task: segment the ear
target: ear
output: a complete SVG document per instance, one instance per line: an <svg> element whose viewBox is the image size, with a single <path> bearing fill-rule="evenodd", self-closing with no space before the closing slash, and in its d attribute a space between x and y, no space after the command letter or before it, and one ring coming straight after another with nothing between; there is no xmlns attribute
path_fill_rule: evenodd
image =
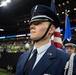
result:
<svg viewBox="0 0 76 75"><path fill-rule="evenodd" d="M55 30L56 29L54 25L51 25L49 32L51 34L53 34Z"/></svg>

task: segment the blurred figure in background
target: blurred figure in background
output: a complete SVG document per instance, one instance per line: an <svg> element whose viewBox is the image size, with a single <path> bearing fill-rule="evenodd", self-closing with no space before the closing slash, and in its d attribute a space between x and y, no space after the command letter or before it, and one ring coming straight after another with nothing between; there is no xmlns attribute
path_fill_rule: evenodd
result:
<svg viewBox="0 0 76 75"><path fill-rule="evenodd" d="M25 45L25 50L27 51L31 49L30 46L31 45L27 42Z"/></svg>
<svg viewBox="0 0 76 75"><path fill-rule="evenodd" d="M68 39L64 40L64 42L63 42L66 49L66 52L71 54L72 53L76 53L76 40L74 39L70 39L66 38Z"/></svg>

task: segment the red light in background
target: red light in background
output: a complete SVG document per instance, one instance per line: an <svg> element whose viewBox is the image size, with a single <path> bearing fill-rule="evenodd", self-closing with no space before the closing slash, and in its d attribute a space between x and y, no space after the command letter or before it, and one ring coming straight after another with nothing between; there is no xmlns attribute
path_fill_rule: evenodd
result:
<svg viewBox="0 0 76 75"><path fill-rule="evenodd" d="M72 20L75 22L76 22L76 19Z"/></svg>

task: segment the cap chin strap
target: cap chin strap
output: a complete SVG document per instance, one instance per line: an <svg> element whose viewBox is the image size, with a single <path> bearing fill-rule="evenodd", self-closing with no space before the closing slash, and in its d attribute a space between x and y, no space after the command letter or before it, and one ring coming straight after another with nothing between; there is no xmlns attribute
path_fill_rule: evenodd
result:
<svg viewBox="0 0 76 75"><path fill-rule="evenodd" d="M34 40L34 42L37 42L43 39L47 34L52 24L51 23L48 27L48 28L43 36L37 40Z"/></svg>

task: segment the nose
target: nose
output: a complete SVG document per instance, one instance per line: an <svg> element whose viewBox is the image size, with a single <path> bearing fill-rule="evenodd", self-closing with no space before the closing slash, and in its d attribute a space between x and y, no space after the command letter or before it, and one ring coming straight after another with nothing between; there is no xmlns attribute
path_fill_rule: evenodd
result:
<svg viewBox="0 0 76 75"><path fill-rule="evenodd" d="M70 54L71 50L70 47L69 49L68 47L67 52L69 52Z"/></svg>
<svg viewBox="0 0 76 75"><path fill-rule="evenodd" d="M68 51L71 51L70 47L69 49L68 47Z"/></svg>
<svg viewBox="0 0 76 75"><path fill-rule="evenodd" d="M35 28L35 25L33 24L30 25L30 30Z"/></svg>

